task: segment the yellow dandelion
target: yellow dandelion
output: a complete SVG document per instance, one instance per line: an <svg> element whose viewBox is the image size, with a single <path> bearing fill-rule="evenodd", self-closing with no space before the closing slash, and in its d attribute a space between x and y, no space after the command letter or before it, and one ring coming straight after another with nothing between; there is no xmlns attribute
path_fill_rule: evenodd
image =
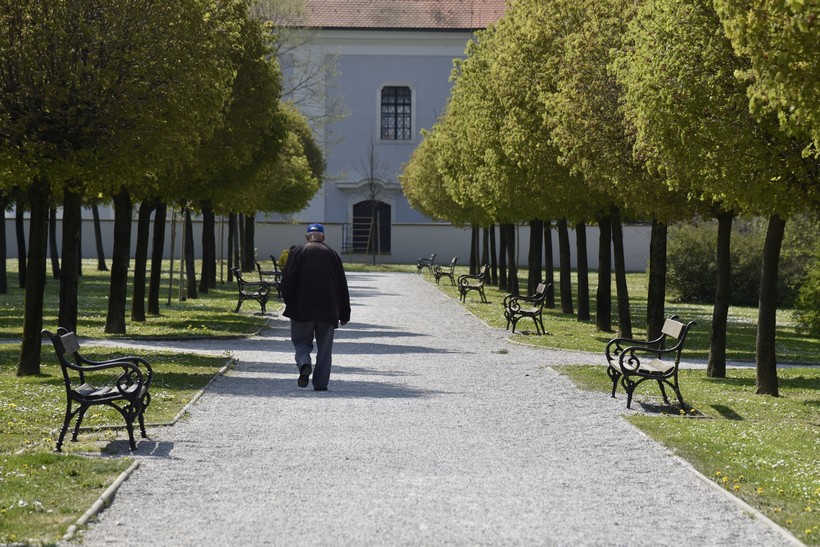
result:
<svg viewBox="0 0 820 547"><path fill-rule="evenodd" d="M813 511L812 507L808 506L803 510L806 512L811 512Z"/></svg>
<svg viewBox="0 0 820 547"><path fill-rule="evenodd" d="M720 471L716 471L715 476L718 477L722 476L722 472Z"/></svg>
<svg viewBox="0 0 820 547"><path fill-rule="evenodd" d="M729 482L729 480L730 480L728 476L724 476L722 480L723 483L725 484Z"/></svg>
<svg viewBox="0 0 820 547"><path fill-rule="evenodd" d="M813 531L812 529L806 529L805 532L806 535L811 535Z"/></svg>
<svg viewBox="0 0 820 547"><path fill-rule="evenodd" d="M793 521L791 519L787 519L786 522L787 525L791 525Z"/></svg>
<svg viewBox="0 0 820 547"><path fill-rule="evenodd" d="M735 491L740 490L741 486L740 484L735 484L733 487L733 488Z"/></svg>
<svg viewBox="0 0 820 547"><path fill-rule="evenodd" d="M685 410L682 409L678 412L682 415L685 415L686 414Z"/></svg>
<svg viewBox="0 0 820 547"><path fill-rule="evenodd" d="M758 487L756 490L757 494L763 494L764 490L762 487Z"/></svg>

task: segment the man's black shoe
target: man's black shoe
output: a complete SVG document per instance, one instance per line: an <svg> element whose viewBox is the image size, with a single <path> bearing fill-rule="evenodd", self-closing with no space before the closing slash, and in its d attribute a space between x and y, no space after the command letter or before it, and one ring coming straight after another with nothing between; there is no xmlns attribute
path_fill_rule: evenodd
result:
<svg viewBox="0 0 820 547"><path fill-rule="evenodd" d="M314 391L327 391L327 388L325 387L323 388L314 388Z"/></svg>
<svg viewBox="0 0 820 547"><path fill-rule="evenodd" d="M312 368L310 364L302 364L299 369L300 374L297 382L298 386L302 388L307 387L309 381L309 377L312 371Z"/></svg>

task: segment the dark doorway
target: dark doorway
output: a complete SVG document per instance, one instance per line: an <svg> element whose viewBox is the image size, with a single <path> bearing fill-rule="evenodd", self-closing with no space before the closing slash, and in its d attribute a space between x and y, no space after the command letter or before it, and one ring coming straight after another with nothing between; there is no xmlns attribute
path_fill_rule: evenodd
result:
<svg viewBox="0 0 820 547"><path fill-rule="evenodd" d="M353 253L378 254L385 254L390 253L391 245L391 206L383 202L376 202L368 200L353 205L352 248Z"/></svg>

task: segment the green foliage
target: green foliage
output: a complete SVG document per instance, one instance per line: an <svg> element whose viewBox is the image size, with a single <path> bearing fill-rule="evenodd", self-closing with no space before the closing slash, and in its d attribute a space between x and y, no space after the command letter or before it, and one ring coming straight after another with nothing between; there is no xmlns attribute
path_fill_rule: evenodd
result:
<svg viewBox="0 0 820 547"><path fill-rule="evenodd" d="M667 254L669 288L680 302L709 303L714 302L716 287L716 255L717 226L715 222L706 222L693 225L677 226L670 229ZM732 305L754 306L758 303L763 241L765 237L765 223L758 221L738 221L734 223L731 241L732 287L730 301ZM806 254L820 242L820 237L808 235L805 231L807 221L797 219L787 226L787 233L780 261L778 292L781 306L793 306L800 285L807 272Z"/></svg>
<svg viewBox="0 0 820 547"><path fill-rule="evenodd" d="M704 370L681 370L680 384L685 400L696 409L695 417L679 418L632 413L629 420L654 438L666 444L704 475L759 510L807 544L820 544L820 525L817 514L820 509L820 476L817 463L817 450L820 445L820 429L817 422L817 401L820 394L820 368L791 368L778 371L782 388L782 397L768 397L755 394L755 371L751 369L731 369L727 378L707 378ZM555 368L583 388L607 393L612 386L602 367L568 366ZM647 382L635 397L661 403L656 387Z"/></svg>
<svg viewBox="0 0 820 547"><path fill-rule="evenodd" d="M795 316L799 323L799 328L804 331L814 336L820 336L820 249L819 247L811 258L806 268L807 273L804 281L799 290L799 294L795 304L796 309Z"/></svg>
<svg viewBox="0 0 820 547"><path fill-rule="evenodd" d="M777 115L781 128L803 140L807 154L820 155L820 81L820 47L820 2L809 0L774 1L770 0L715 0L714 4L733 46L752 61L750 68L739 75L749 82L749 106L759 118L773 112Z"/></svg>

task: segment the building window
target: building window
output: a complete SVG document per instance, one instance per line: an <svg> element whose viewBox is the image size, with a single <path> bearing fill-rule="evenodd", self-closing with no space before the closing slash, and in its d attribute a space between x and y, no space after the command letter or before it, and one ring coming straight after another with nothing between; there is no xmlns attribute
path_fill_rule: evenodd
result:
<svg viewBox="0 0 820 547"><path fill-rule="evenodd" d="M385 140L411 140L411 92L409 87L397 86L387 86L382 89L381 96L381 122L380 139Z"/></svg>

